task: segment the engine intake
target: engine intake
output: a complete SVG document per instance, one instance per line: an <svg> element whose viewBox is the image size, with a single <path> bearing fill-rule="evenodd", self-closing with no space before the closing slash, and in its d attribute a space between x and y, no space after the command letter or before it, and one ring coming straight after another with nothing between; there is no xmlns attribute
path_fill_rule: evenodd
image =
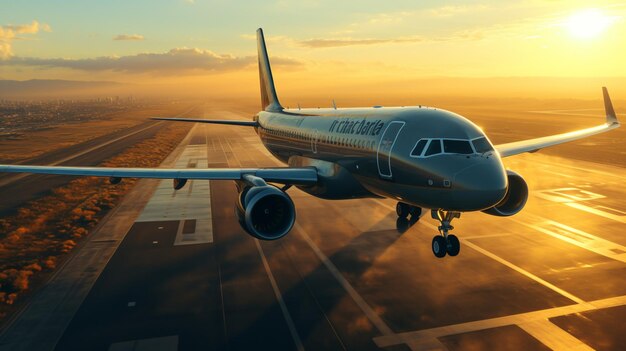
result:
<svg viewBox="0 0 626 351"><path fill-rule="evenodd" d="M245 188L239 195L239 200L236 207L236 211L242 228L254 237L263 240L275 240L284 237L292 228L295 222L295 207L292 200L286 193L275 187L270 185L254 186Z"/></svg>
<svg viewBox="0 0 626 351"><path fill-rule="evenodd" d="M508 187L504 197L496 206L483 211L488 214L496 216L511 216L521 211L525 205L528 198L528 193L529 193L527 184L523 178L518 174L512 171L507 170Z"/></svg>

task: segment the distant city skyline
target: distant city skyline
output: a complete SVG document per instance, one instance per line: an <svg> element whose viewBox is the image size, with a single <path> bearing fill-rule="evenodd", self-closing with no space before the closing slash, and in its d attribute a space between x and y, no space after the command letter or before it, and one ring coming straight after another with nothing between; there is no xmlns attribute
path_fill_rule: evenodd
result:
<svg viewBox="0 0 626 351"><path fill-rule="evenodd" d="M278 83L306 85L311 90L338 81L356 86L382 82L404 81L432 77L624 77L626 18L626 2L610 1L540 1L420 1L418 5L413 1L259 1L188 0L132 1L66 1L62 3L39 0L4 3L0 18L0 79L46 79L101 80L177 86L192 90L213 87L235 91L254 83L256 66L255 29L264 28L273 65L281 70Z"/></svg>

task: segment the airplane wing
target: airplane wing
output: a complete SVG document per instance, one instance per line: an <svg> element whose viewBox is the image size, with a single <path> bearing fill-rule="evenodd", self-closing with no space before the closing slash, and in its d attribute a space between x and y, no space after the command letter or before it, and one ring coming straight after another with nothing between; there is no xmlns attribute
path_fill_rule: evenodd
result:
<svg viewBox="0 0 626 351"><path fill-rule="evenodd" d="M203 123L218 124L231 125L246 126L250 126L255 127L259 125L257 121L244 121L222 120L203 119L183 118L159 117L153 117L150 119L157 120L169 121L188 122Z"/></svg>
<svg viewBox="0 0 626 351"><path fill-rule="evenodd" d="M268 182L286 184L305 185L317 183L317 170L313 168L291 168L287 167L279 168L224 168L202 169L177 169L155 168L125 168L89 167L43 166L15 165L0 165L0 172L21 173L33 173L78 176L89 176L119 178L137 178L211 180L244 180L246 175L252 175L263 179Z"/></svg>
<svg viewBox="0 0 626 351"><path fill-rule="evenodd" d="M502 157L506 157L528 152L534 152L547 147L569 142L594 135L606 132L613 129L618 128L620 124L617 118L606 87L603 87L603 93L606 116L606 121L604 124L594 127L561 134L520 141L497 145L495 147Z"/></svg>

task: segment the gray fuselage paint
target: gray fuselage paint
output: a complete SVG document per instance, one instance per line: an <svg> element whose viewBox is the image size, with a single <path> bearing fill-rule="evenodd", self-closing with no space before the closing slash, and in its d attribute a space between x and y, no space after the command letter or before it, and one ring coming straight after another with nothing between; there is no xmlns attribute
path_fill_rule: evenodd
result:
<svg viewBox="0 0 626 351"><path fill-rule="evenodd" d="M460 139L469 140L486 136L475 124L460 115L444 110L425 107L399 107L392 108L302 109L286 109L281 112L260 111L255 117L259 124L256 130L266 148L278 159L293 167L312 166L317 168L320 181L316 186L299 187L305 191L320 198L343 199L366 197L390 197L409 204L426 208L460 211L475 211L493 207L504 197L508 185L505 170L499 155L495 150L484 154L441 154L430 157L415 158L409 155L418 140L424 138ZM381 145L385 130L389 132Z"/></svg>

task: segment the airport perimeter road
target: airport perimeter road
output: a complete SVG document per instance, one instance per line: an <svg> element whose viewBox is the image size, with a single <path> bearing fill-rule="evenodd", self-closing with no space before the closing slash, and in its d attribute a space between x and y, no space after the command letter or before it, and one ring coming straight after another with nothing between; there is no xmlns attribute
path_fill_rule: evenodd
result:
<svg viewBox="0 0 626 351"><path fill-rule="evenodd" d="M104 135L69 147L53 151L23 162L24 164L41 165L95 166L107 159L116 155L131 146L153 136L166 126L165 123L149 120L136 126ZM2 201L0 201L0 217L15 211L18 206L30 200L38 198L55 188L68 182L72 178L65 176L22 174L2 174L0 178L0 194L2 194ZM194 107L180 114L180 116L188 115L198 108Z"/></svg>
<svg viewBox="0 0 626 351"><path fill-rule="evenodd" d="M251 349L294 350L483 350L620 350L626 342L626 207L625 169L549 156L536 153L506 159L506 166L525 176L532 192L525 210L516 217L499 218L480 213L464 214L452 224L463 245L459 257L434 258L429 245L438 225L427 216L412 224L397 222L392 201L369 199L332 202L318 199L290 188L299 215L293 231L281 241L261 242L249 237L238 225L232 210L238 194L232 181L191 182L175 194L167 182L159 185L149 199L143 198L131 229L114 235L121 243L73 315L69 324L60 326L55 350L247 350ZM197 125L179 153L177 164L192 167L276 166L250 128ZM14 328L3 335L1 349L19 350L30 344L50 351L56 343L38 343L38 329L20 335ZM55 320L54 311L45 318Z"/></svg>

